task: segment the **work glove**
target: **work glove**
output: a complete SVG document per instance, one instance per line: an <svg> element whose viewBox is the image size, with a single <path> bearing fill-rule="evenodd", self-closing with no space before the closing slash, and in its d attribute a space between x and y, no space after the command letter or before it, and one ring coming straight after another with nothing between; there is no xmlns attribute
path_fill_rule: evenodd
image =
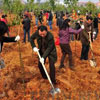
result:
<svg viewBox="0 0 100 100"><path fill-rule="evenodd" d="M43 56L40 60L40 62L44 64L44 59Z"/></svg>
<svg viewBox="0 0 100 100"><path fill-rule="evenodd" d="M81 25L81 28L84 29L84 25Z"/></svg>
<svg viewBox="0 0 100 100"><path fill-rule="evenodd" d="M80 24L80 21L79 20L76 22Z"/></svg>
<svg viewBox="0 0 100 100"><path fill-rule="evenodd" d="M94 30L93 35L93 40L95 40L96 32Z"/></svg>
<svg viewBox="0 0 100 100"><path fill-rule="evenodd" d="M15 38L15 41L19 41L20 40L20 36L18 34Z"/></svg>
<svg viewBox="0 0 100 100"><path fill-rule="evenodd" d="M34 47L33 50L34 52L38 52L40 50L36 47Z"/></svg>
<svg viewBox="0 0 100 100"><path fill-rule="evenodd" d="M96 33L94 30L93 34L95 35Z"/></svg>

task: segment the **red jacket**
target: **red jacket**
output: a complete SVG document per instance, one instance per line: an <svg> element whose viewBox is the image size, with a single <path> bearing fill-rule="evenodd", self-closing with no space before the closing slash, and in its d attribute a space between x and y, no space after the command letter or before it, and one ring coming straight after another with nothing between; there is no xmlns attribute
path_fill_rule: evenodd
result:
<svg viewBox="0 0 100 100"><path fill-rule="evenodd" d="M47 20L49 16L49 14L47 13L45 13L46 19Z"/></svg>
<svg viewBox="0 0 100 100"><path fill-rule="evenodd" d="M7 24L7 20L3 18L1 18L0 21L2 21L6 24Z"/></svg>

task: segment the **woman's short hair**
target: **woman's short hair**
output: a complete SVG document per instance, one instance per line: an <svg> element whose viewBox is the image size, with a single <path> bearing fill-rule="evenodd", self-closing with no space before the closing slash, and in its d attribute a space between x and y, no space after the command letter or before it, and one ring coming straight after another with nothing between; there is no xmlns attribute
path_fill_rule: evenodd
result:
<svg viewBox="0 0 100 100"><path fill-rule="evenodd" d="M60 30L64 29L65 30L67 28L69 28L69 24L68 24L70 21L70 19L65 19L63 23L61 28L60 29Z"/></svg>

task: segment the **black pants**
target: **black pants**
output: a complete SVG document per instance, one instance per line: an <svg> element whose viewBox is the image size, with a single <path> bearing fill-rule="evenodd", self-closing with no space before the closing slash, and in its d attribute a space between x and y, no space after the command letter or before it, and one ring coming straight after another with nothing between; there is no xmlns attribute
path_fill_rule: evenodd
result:
<svg viewBox="0 0 100 100"><path fill-rule="evenodd" d="M67 54L68 54L69 60L69 67L72 67L73 66L72 57L72 52L69 44L60 44L61 49L62 51L62 55L61 62L60 66L64 66L64 62L66 55Z"/></svg>
<svg viewBox="0 0 100 100"><path fill-rule="evenodd" d="M54 66L55 62L51 59L49 57L49 64L50 72L50 76L52 83L56 84L54 83L56 83L55 76L55 64ZM41 63L40 62L39 60L38 66L41 74L44 79L47 79L47 77Z"/></svg>
<svg viewBox="0 0 100 100"><path fill-rule="evenodd" d="M88 60L88 56L89 48L90 47L88 43L88 45L82 44L82 45L81 58L79 59L83 60L81 59L85 60Z"/></svg>

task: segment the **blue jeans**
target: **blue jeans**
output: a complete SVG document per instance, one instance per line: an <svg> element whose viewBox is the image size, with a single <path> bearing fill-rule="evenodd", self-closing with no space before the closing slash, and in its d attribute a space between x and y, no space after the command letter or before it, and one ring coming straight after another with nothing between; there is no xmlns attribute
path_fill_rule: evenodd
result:
<svg viewBox="0 0 100 100"><path fill-rule="evenodd" d="M71 40L74 41L74 36L75 35L71 34Z"/></svg>
<svg viewBox="0 0 100 100"><path fill-rule="evenodd" d="M27 32L24 28L24 42L26 42L26 33L28 33L28 41L30 41L30 28Z"/></svg>
<svg viewBox="0 0 100 100"><path fill-rule="evenodd" d="M51 30L52 30L52 21L49 21L49 25Z"/></svg>
<svg viewBox="0 0 100 100"><path fill-rule="evenodd" d="M38 25L38 18L36 16L35 20L37 27Z"/></svg>

